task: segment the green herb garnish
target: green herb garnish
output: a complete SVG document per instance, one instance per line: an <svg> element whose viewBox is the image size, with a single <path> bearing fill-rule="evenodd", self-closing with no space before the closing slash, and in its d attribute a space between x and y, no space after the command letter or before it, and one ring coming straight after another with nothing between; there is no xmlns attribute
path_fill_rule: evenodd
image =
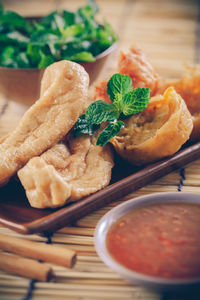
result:
<svg viewBox="0 0 200 300"><path fill-rule="evenodd" d="M93 135L95 130L99 128L102 123L107 122L109 123L100 134L97 140L97 145L104 146L107 142L119 133L124 126L124 122L122 120L127 117L140 112L144 110L149 105L150 92L150 88L139 88L133 89L132 82L131 78L127 75L118 74L114 74L108 82L107 87L107 92L112 103L112 104L107 103L101 100L98 100L92 103L88 108L85 114L78 119L73 130L73 136L75 137L81 134L86 134ZM96 128L93 126L99 126Z"/></svg>
<svg viewBox="0 0 200 300"><path fill-rule="evenodd" d="M40 21L29 21L15 12L9 11L5 11L0 3L0 66L18 68L44 68L56 61L64 59L79 62L93 62L96 56L101 53L113 44L118 39L110 24L105 21L103 25L96 21L96 16L98 8L94 0L88 0L85 6L80 8L75 12L65 11L67 10L55 11L46 16Z"/></svg>

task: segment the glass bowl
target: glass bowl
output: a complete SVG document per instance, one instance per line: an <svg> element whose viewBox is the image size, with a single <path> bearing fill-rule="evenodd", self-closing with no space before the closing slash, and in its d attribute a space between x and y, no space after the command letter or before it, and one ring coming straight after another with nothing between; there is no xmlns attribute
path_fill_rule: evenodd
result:
<svg viewBox="0 0 200 300"><path fill-rule="evenodd" d="M133 271L127 268L119 263L112 257L107 248L106 241L107 234L112 224L118 220L121 217L130 211L137 209L146 205L154 204L167 203L189 203L200 204L200 194L187 193L181 192L177 192L171 193L168 192L164 193L156 193L148 195L135 198L125 202L112 209L101 218L96 227L95 232L95 247L98 254L103 261L107 265L117 273L123 278L131 283L135 285L141 285L154 290L161 291L167 291L180 290L199 287L200 282L200 278L190 279L171 279L152 276Z"/></svg>

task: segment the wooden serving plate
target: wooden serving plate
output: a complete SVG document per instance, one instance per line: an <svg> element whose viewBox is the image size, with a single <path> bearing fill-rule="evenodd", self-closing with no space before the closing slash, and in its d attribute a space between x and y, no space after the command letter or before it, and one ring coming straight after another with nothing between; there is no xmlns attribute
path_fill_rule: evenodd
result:
<svg viewBox="0 0 200 300"><path fill-rule="evenodd" d="M48 233L53 232L62 227L77 220L82 217L109 203L122 197L177 169L195 160L200 157L200 142L193 145L186 146L174 155L158 162L139 169L132 166L123 160L116 158L116 163L112 175L111 184L102 190L75 203L71 203L61 208L55 209L45 209L43 210L30 207L23 188L17 179L13 179L6 185L0 189L0 222L4 225L14 230L24 234L41 233Z"/></svg>

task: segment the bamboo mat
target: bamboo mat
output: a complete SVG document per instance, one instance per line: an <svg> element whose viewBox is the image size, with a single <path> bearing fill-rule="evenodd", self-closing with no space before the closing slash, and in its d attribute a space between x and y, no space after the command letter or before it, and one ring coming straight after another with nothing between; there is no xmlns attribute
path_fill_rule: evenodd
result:
<svg viewBox="0 0 200 300"><path fill-rule="evenodd" d="M14 300L29 299L38 300L69 299L73 300L122 299L144 300L169 299L177 300L186 298L175 295L170 297L149 291L141 287L133 286L123 280L100 260L95 251L93 237L94 229L99 219L113 207L128 199L153 192L179 191L200 193L200 159L183 168L176 171L141 189L81 219L72 227L65 227L54 234L51 239L53 244L76 250L78 254L78 262L73 270L52 265L55 275L54 281L48 283L36 282L0 271L0 300ZM200 63L200 38L199 11L198 1L190 0L134 0L99 0L98 2L103 16L110 21L120 37L119 44L119 49L127 50L131 44L137 44L143 49L159 73L166 78L176 78L182 75L184 63L191 64ZM7 0L2 2L7 9L14 10L24 15L38 15L45 14L57 8L75 9L84 3L80 0L37 0L31 1ZM1 96L0 101L0 137L15 127L26 108L15 103L9 102ZM99 78L105 78L111 73L115 71L117 60L117 52L111 58ZM41 243L45 242L47 238L37 235L23 237ZM0 233L20 237L20 235L0 225ZM194 295L190 295L189 299L200 299Z"/></svg>

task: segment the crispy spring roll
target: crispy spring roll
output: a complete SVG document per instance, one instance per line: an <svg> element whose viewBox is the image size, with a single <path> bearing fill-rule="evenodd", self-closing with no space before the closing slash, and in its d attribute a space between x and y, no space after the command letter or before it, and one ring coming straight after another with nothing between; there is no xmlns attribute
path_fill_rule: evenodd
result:
<svg viewBox="0 0 200 300"><path fill-rule="evenodd" d="M169 86L173 86L175 89L177 93L179 93L184 100L190 113L191 113L193 121L193 130L191 134L190 139L192 141L199 141L200 139L200 68L199 66L197 67L187 67L181 79L179 80L170 81L165 84L164 87L165 88Z"/></svg>
<svg viewBox="0 0 200 300"><path fill-rule="evenodd" d="M161 95L151 98L150 103L147 109L136 115L131 116L129 119L125 120L125 126L118 135L114 137L111 141L119 155L121 156L135 165L141 165L149 163L171 155L178 151L183 144L189 139L193 126L192 117L183 99L176 92L171 86L165 92L163 96Z"/></svg>

